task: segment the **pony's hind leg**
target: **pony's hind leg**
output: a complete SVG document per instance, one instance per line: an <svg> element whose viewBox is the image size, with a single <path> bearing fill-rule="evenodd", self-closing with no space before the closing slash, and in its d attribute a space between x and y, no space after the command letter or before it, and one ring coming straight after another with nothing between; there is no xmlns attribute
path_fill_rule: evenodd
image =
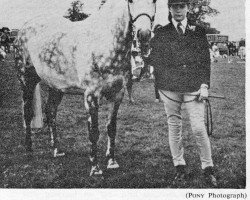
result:
<svg viewBox="0 0 250 200"><path fill-rule="evenodd" d="M102 170L99 167L98 163L97 154L98 148L97 143L99 139L99 134L100 136L98 125L98 108L99 110L98 98L92 94L89 94L85 95L85 106L89 114L88 123L89 139L91 143L91 150L90 154L91 168L90 176L95 175L100 175L102 174Z"/></svg>
<svg viewBox="0 0 250 200"><path fill-rule="evenodd" d="M51 138L51 145L53 149L53 156L55 157L62 156L65 154L63 153L59 153L58 150L58 142L56 126L56 121L57 109L63 97L63 92L60 91L52 88L50 88L49 91L48 101L47 102L45 111L47 120L48 130L49 133Z"/></svg>
<svg viewBox="0 0 250 200"><path fill-rule="evenodd" d="M25 146L27 151L32 151L32 146L31 133L32 135L31 128L31 122L34 115L33 106L33 95L37 84L40 80L40 79L36 73L34 67L28 67L30 68L26 68L20 76L20 80L23 93L23 109L24 121L25 133L26 131Z"/></svg>
<svg viewBox="0 0 250 200"><path fill-rule="evenodd" d="M133 75L132 75L131 71L129 71L128 80L126 87L127 87L127 91L129 100L129 103L134 103L133 94L132 95L133 91L132 89L133 85L133 78L132 80Z"/></svg>
<svg viewBox="0 0 250 200"><path fill-rule="evenodd" d="M107 125L108 143L106 155L108 162L107 167L108 169L112 169L119 168L119 166L116 160L115 159L115 153L114 155L115 149L115 142L117 123L117 117L118 111L124 95L124 90L121 90L116 96L115 100L112 104L112 108L108 121Z"/></svg>

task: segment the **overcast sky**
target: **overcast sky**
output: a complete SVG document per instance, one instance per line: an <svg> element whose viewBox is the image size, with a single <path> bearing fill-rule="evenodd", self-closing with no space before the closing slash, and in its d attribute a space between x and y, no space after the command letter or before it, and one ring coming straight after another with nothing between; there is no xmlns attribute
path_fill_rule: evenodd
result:
<svg viewBox="0 0 250 200"><path fill-rule="evenodd" d="M216 9L221 13L216 16L207 20L212 23L210 24L218 30L221 31L221 34L229 35L229 40L237 40L235 39L245 38L245 0L211 0L211 7Z"/></svg>
<svg viewBox="0 0 250 200"><path fill-rule="evenodd" d="M12 28L20 28L25 21L30 18L36 15L54 12L60 15L64 15L70 6L70 3L74 0L0 0L0 11L1 15L0 20L0 27L5 26ZM238 40L241 38L245 38L245 0L211 0L211 6L219 11L220 13L218 16L208 19L212 26L221 32L221 34L229 35L229 40ZM87 6L89 13L96 9L101 1L102 0L82 0ZM166 4L167 0L157 0L165 2L160 4L164 5L159 7L161 8L160 13L164 13L167 8ZM164 22L167 15L162 15L162 17L158 17L160 21Z"/></svg>

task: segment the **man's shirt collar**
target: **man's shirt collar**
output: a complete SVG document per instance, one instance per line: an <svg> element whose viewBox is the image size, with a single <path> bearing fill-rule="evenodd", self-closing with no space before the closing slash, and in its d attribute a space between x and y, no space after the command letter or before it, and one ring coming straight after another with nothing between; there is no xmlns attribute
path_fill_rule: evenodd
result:
<svg viewBox="0 0 250 200"><path fill-rule="evenodd" d="M184 34L187 26L187 18L185 18L185 19L181 21L181 25L182 24L180 27L182 28ZM179 22L175 21L172 17L172 22L174 26L176 29L177 31L177 26Z"/></svg>

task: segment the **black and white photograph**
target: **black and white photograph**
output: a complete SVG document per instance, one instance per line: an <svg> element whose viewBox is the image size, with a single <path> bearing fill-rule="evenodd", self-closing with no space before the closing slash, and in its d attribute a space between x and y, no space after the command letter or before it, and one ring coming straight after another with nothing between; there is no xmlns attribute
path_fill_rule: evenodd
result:
<svg viewBox="0 0 250 200"><path fill-rule="evenodd" d="M248 103L248 78L247 59L249 48L246 44L249 33L247 11L249 7L247 0L0 0L0 192L0 200L59 199L65 200L92 199L144 199L174 200L195 199L249 199L248 157L247 136Z"/></svg>

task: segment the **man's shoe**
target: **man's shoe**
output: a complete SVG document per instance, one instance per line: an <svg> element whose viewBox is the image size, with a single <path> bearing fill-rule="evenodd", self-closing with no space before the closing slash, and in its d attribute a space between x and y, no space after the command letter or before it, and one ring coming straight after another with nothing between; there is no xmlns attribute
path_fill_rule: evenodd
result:
<svg viewBox="0 0 250 200"><path fill-rule="evenodd" d="M173 182L172 181L173 187L178 188L186 187L185 186L187 182L186 181L186 174L185 167L187 166L183 165L180 165L176 166L176 172Z"/></svg>
<svg viewBox="0 0 250 200"><path fill-rule="evenodd" d="M185 169L185 165L180 165L176 166L176 172L174 180L176 182L183 181L185 179L186 173Z"/></svg>
<svg viewBox="0 0 250 200"><path fill-rule="evenodd" d="M204 176L206 183L213 187L217 187L218 186L217 181L214 175L214 171L213 167L209 167L211 166L207 167L204 169Z"/></svg>

